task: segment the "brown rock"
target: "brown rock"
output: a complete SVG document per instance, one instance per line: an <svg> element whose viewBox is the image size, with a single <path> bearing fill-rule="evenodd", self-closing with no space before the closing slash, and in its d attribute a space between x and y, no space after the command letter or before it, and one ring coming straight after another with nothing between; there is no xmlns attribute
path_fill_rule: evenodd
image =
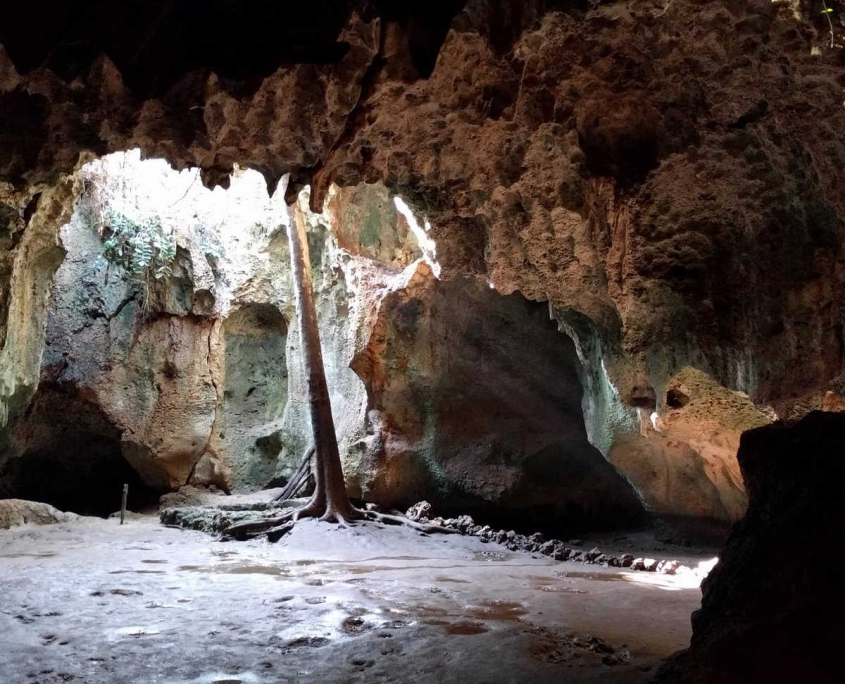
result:
<svg viewBox="0 0 845 684"><path fill-rule="evenodd" d="M831 683L839 680L840 615L845 604L845 588L838 568L842 563L842 539L845 532L845 499L840 495L845 485L845 415L815 412L795 424L778 423L745 433L740 444L739 460L750 498L747 515L735 526L717 564L702 584L702 608L693 614L693 634L689 649L679 654L660 670L653 681L680 684L718 681L726 683L756 681L779 683L802 681Z"/></svg>
<svg viewBox="0 0 845 684"><path fill-rule="evenodd" d="M26 524L41 525L70 522L80 519L77 515L60 511L52 506L43 503L16 499L0 499L0 529L8 529Z"/></svg>

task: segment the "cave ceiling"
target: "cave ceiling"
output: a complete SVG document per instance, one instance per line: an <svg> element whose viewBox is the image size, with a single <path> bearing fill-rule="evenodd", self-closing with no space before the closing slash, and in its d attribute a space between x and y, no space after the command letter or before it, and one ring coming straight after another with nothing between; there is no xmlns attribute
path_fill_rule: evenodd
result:
<svg viewBox="0 0 845 684"><path fill-rule="evenodd" d="M658 397L669 378L686 364L705 369L721 383L767 402L791 401L826 387L842 372L843 273L845 61L838 43L831 47L826 21L809 2L657 0L370 2L255 3L182 1L34 2L5 9L0 31L0 190L5 206L22 217L36 210L38 194L90 158L136 147L179 168L199 167L206 186L227 185L235 164L262 172L271 190L290 172L289 194L310 183L312 206L319 207L332 183L345 186L382 181L430 220L444 274L484 276L500 291L551 303L584 350L597 347L624 399L643 384L654 386Z"/></svg>

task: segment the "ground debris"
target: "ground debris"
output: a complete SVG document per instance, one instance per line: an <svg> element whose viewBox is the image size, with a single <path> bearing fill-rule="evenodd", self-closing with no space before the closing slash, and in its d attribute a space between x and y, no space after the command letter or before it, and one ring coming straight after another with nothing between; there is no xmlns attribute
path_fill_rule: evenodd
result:
<svg viewBox="0 0 845 684"><path fill-rule="evenodd" d="M166 508L160 512L160 520L162 524L214 534L218 534L235 524L253 520L260 520L269 516L265 514L277 514L279 509L265 504L232 504L228 505L202 506L193 506L173 508Z"/></svg>
<svg viewBox="0 0 845 684"><path fill-rule="evenodd" d="M619 649L615 649L600 638L589 635L578 635L570 633L561 634L551 629L544 627L537 627L526 632L530 635L530 655L537 660L554 664L571 663L580 659L587 658L600 659L603 664L611 666L630 662L631 658L630 652L624 646Z"/></svg>
<svg viewBox="0 0 845 684"><path fill-rule="evenodd" d="M469 514L455 518L427 517L432 515L432 507L427 501L421 501L408 509L402 520L421 527L433 525L440 530L475 537L483 542L501 544L511 551L523 551L561 561L567 561L664 574L694 573L699 571L682 565L678 560L659 560L648 558L635 558L630 554L615 555L604 553L601 549L579 550L573 546L584 543L578 539L570 540L569 545L558 539L547 539L539 532L526 536L510 530L498 530L486 525L478 525ZM289 513L290 507L296 505L294 500L276 503L244 503L167 508L161 511L160 519L163 524L221 535L225 538L245 539L264 535L273 543L290 532L294 525ZM385 516L366 509L366 515L392 522L400 520L399 516ZM488 560L503 555L498 552L489 552Z"/></svg>
<svg viewBox="0 0 845 684"><path fill-rule="evenodd" d="M406 516L411 519L422 524L432 523L457 532L463 535L476 536L481 542L502 544L510 551L523 551L552 558L559 561L571 561L597 565L665 574L696 573L701 571L684 566L680 561L636 558L630 554L615 555L604 553L600 548L593 548L588 551L572 548L583 544L583 540L577 539L570 540L568 544L556 539L546 539L542 533L538 532L528 535L517 534L512 530L497 530L487 525L477 525L470 515L444 519L440 517L429 518L432 514L432 507L427 501L420 501L408 509Z"/></svg>

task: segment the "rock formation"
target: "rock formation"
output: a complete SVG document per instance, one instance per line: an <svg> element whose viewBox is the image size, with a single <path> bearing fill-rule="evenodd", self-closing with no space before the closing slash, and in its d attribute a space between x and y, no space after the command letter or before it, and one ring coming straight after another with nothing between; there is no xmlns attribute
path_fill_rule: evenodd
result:
<svg viewBox="0 0 845 684"><path fill-rule="evenodd" d="M736 456L743 431L771 423L773 412L759 409L744 393L728 390L701 371L690 367L686 367L668 381L663 405L658 412L647 406L639 407L639 431L618 435L607 453L609 460L626 475L648 503L651 510L680 530L696 537L721 540L726 523L742 518L748 500Z"/></svg>
<svg viewBox="0 0 845 684"><path fill-rule="evenodd" d="M47 504L37 502L15 499L0 500L0 530L30 524L41 525L74 521L80 517L72 513L65 513Z"/></svg>
<svg viewBox="0 0 845 684"><path fill-rule="evenodd" d="M165 157L177 166L198 165L207 184L226 183L234 162L264 172L272 188L284 172L315 180L314 207L319 208L332 182L347 186L381 179L430 216L445 273L488 273L500 292L516 291L589 318L604 341L608 371L624 397L643 373L659 398L669 377L687 364L702 368L723 384L765 402L781 402L823 385L841 372L841 352L822 342L839 336L842 189L837 185L843 112L836 50L826 49L826 21L799 3L682 1L522 3L474 1L426 11L412 2L398 15L348 3L318 20L295 12L284 31L307 25L316 42L300 57L324 62L277 67L286 47L271 53L262 28L237 60L233 49L209 55L202 40L190 60L171 53L169 45L153 56L147 46L169 37L170 22L133 25L113 10L75 17L56 41L22 42L5 21L2 90L6 120L26 121L27 134L8 139L1 176L23 192L21 204L58 172L71 172L82 154L139 146L147 155ZM207 13L201 26L230 36L225 14ZM127 32L118 41L114 26Z"/></svg>
<svg viewBox="0 0 845 684"><path fill-rule="evenodd" d="M110 513L119 482L130 481L134 502L142 502L145 490L171 491L189 483L239 490L260 487L288 473L310 440L301 361L292 310L287 242L279 214L255 173L235 176L228 191L208 192L187 173L178 174L130 155L107 158L82 170L87 190L59 237L66 254L52 285L38 388L24 413L11 419L0 470L3 490L89 512ZM550 318L548 305L532 304L516 293L505 298L478 278L439 281L424 260L414 232L381 185L334 191L323 215L308 214L325 357L350 489L356 495L400 508L426 495L445 511L495 509L503 516L521 513L533 524L603 525L644 519L642 504L629 484L587 440L581 409L580 364L571 341ZM149 287L103 259L103 217L116 206L152 205L178 237L173 274ZM103 509L86 507L82 498L95 480L104 497ZM39 478L45 469L63 473L60 478Z"/></svg>
<svg viewBox="0 0 845 684"><path fill-rule="evenodd" d="M845 583L838 569L842 557L841 540L845 530L845 503L841 494L845 481L845 469L841 456L845 447L845 416L816 411L794 425L779 423L743 434L738 458L750 497L747 515L734 528L716 566L702 585L702 607L692 615L693 635L690 648L670 661L657 676L655 681L679 684L698 682L838 682L839 617L845 604Z"/></svg>
<svg viewBox="0 0 845 684"><path fill-rule="evenodd" d="M16 501L23 496L102 516L117 508L118 485L129 482L132 507L187 487L253 490L289 477L310 439L282 203L302 191L326 372L349 493L395 507L426 497L442 511L574 527L633 524L653 513L694 534L736 524L694 616L692 646L658 673L658 682L833 681L843 590L837 555L843 529L843 417L829 413L845 409L845 185L840 181L845 164L845 4L799 0L489 0L206 3L198 0L91 1L81 9L64 0L35 0L5 9L0 24L0 498L0 525L64 519L55 509ZM104 209L135 210L143 206L163 219L178 248L168 274L140 282L102 262ZM585 552L470 522L479 536L550 555L599 562L601 550ZM159 160L138 193L125 195L114 160L144 177L142 158Z"/></svg>
<svg viewBox="0 0 845 684"><path fill-rule="evenodd" d="M422 252L444 283L429 286L435 300L472 282L547 305L574 347L586 439L625 475L651 509L664 515L726 522L739 518L746 502L732 453L741 431L769 420L841 403L843 280L843 132L841 37L808 2L656 0L567 2L492 0L438 3L323 3L281 11L260 2L236 12L227 6L149 1L142 10L99 2L76 14L57 0L18 8L0 31L0 300L0 422L21 425L38 386L96 404L119 433L120 451L149 486L169 490L190 481L242 488L286 475L304 445L301 373L291 363L296 346L279 234L252 235L253 225L231 223L259 243L225 283L200 240L182 239L176 288L155 295L155 317L138 325L138 303L116 282L92 310L90 327L74 333L72 346L110 341L96 369L62 368L63 342L41 350L50 280L62 257L57 234L71 217L82 163L112 151L140 148L144 156L163 158L207 186L239 186L234 168L260 170L270 191L290 172L292 192L310 182L312 208L337 217L317 282L323 339L336 363L328 368L347 473L359 491L386 491L364 465L389 457L395 421L418 425L370 373L386 360L355 361L364 382L347 367L364 347L389 351L402 319L376 306L378 297L403 298L391 281ZM397 193L428 226L422 248L408 238L413 227L353 195L379 180L387 188L378 203ZM22 428L7 451L22 454L33 437ZM370 326L387 326L387 340L372 340ZM123 386L139 389L124 403Z"/></svg>
<svg viewBox="0 0 845 684"><path fill-rule="evenodd" d="M532 304L517 294L503 296L478 279L437 280L423 262L382 298L366 344L351 363L367 388L369 410L365 478L359 483L364 497L396 506L425 497L444 515L473 510L481 504L495 504L495 514L513 519L514 509L529 517L535 525L565 520L570 525L635 523L643 511L632 488L588 441L581 411L581 388L577 373L579 363L571 340L557 330L547 306Z"/></svg>
<svg viewBox="0 0 845 684"><path fill-rule="evenodd" d="M272 221L255 222L259 207L243 213L242 204L256 199L255 190L265 197L264 212L270 211L261 177L238 181L227 200L230 214L222 214L220 203L188 174L166 174L167 166L143 165L136 154L99 162L80 174L86 189L69 223L61 230L60 239L67 256L56 273L47 308L46 334L32 349L41 362L39 370L17 362L17 374L28 373L32 390L39 389L26 411L11 418L0 466L7 474L2 488L13 493L40 453L42 469L50 461L67 476L40 482L39 494L60 482L67 491L89 480L93 471L104 485L124 480L161 492L179 488L192 477L226 486L247 480L235 458L220 473L212 457L224 445L248 458L270 434L284 407L283 397L287 390L285 359L286 323L272 288L290 289L283 273L274 275L260 269L273 249ZM161 213L177 236L178 247L171 276L149 287L103 259L102 221L107 212L123 204L148 205L147 210ZM259 292L239 298L232 292L251 278L257 278ZM255 238L256 255L244 257L240 231ZM259 404L261 418L257 429L250 402ZM265 345L250 345L249 338L266 333ZM159 203L171 203L175 193L181 203L164 212ZM221 235L211 217L234 232ZM261 387L249 385L258 366ZM237 418L231 431L226 421L229 414ZM269 479L274 473L277 450L273 453ZM224 379L223 368L228 357L230 371ZM167 184L176 183L176 190L166 194Z"/></svg>

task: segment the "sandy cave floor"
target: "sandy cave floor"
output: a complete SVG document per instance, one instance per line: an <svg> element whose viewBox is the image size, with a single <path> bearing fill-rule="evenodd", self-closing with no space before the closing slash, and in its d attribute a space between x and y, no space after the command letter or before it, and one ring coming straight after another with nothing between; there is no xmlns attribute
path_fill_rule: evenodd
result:
<svg viewBox="0 0 845 684"><path fill-rule="evenodd" d="M222 543L202 533L163 527L154 516L137 516L122 527L114 520L86 519L73 523L0 531L0 684L82 682L86 684L332 682L433 682L469 684L488 682L640 682L648 680L659 660L688 645L691 612L700 605L700 592L679 578L536 558L470 537L423 536L409 529L368 524L347 529L306 520L276 546L263 541Z"/></svg>

